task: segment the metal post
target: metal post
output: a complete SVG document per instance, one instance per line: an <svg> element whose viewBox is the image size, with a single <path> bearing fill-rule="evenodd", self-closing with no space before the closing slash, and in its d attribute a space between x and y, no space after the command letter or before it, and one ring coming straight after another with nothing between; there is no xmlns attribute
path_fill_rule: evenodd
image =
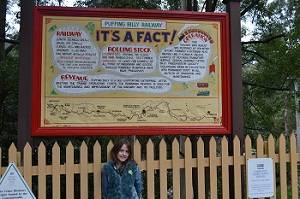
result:
<svg viewBox="0 0 300 199"><path fill-rule="evenodd" d="M33 0L27 1L21 0L21 12L20 35L20 58L19 81L19 92L18 115L18 148L22 149L27 142L32 143L31 134L31 90L31 75L32 53L32 40L33 42L32 34L33 12L34 2Z"/></svg>

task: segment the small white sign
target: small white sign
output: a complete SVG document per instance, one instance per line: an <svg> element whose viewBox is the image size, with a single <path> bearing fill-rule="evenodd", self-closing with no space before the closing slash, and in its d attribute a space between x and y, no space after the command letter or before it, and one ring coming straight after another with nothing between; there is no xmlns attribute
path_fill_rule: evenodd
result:
<svg viewBox="0 0 300 199"><path fill-rule="evenodd" d="M14 163L10 163L5 172L0 180L0 198L3 199L36 199L29 187L20 173Z"/></svg>
<svg viewBox="0 0 300 199"><path fill-rule="evenodd" d="M254 159L249 159L247 162L247 168L248 190L248 197L250 198L271 197L274 195L274 183L273 160L270 158L258 158Z"/></svg>

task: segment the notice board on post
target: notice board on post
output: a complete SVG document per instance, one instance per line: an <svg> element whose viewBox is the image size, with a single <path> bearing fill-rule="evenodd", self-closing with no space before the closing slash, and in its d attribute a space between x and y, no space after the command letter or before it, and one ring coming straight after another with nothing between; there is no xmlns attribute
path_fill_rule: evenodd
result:
<svg viewBox="0 0 300 199"><path fill-rule="evenodd" d="M231 130L231 100L230 55L228 23L228 13L204 13L194 12L120 9L104 9L36 7L34 14L34 26L32 98L32 136L120 135L181 134L228 134Z"/></svg>

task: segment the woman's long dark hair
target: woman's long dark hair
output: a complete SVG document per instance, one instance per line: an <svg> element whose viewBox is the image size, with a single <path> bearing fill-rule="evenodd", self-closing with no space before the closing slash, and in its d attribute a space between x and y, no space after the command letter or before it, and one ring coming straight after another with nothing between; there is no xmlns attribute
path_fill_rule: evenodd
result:
<svg viewBox="0 0 300 199"><path fill-rule="evenodd" d="M127 160L126 160L125 164L129 161L134 161L132 151L132 146L130 142L126 139L122 139L120 140L116 143L114 145L112 149L111 148L110 156L112 161L116 162L118 161L117 156L118 153L121 149L123 145L126 145L127 146L129 155Z"/></svg>

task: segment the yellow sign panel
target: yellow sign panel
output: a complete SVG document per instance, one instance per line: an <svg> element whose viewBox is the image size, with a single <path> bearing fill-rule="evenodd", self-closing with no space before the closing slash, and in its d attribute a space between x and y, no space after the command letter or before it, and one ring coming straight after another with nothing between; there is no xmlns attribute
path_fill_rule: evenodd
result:
<svg viewBox="0 0 300 199"><path fill-rule="evenodd" d="M164 19L148 19L96 17L44 16L42 24L41 105L41 127L92 127L123 126L160 126L164 125L181 126L222 126L222 121L221 40L220 21L191 21Z"/></svg>

